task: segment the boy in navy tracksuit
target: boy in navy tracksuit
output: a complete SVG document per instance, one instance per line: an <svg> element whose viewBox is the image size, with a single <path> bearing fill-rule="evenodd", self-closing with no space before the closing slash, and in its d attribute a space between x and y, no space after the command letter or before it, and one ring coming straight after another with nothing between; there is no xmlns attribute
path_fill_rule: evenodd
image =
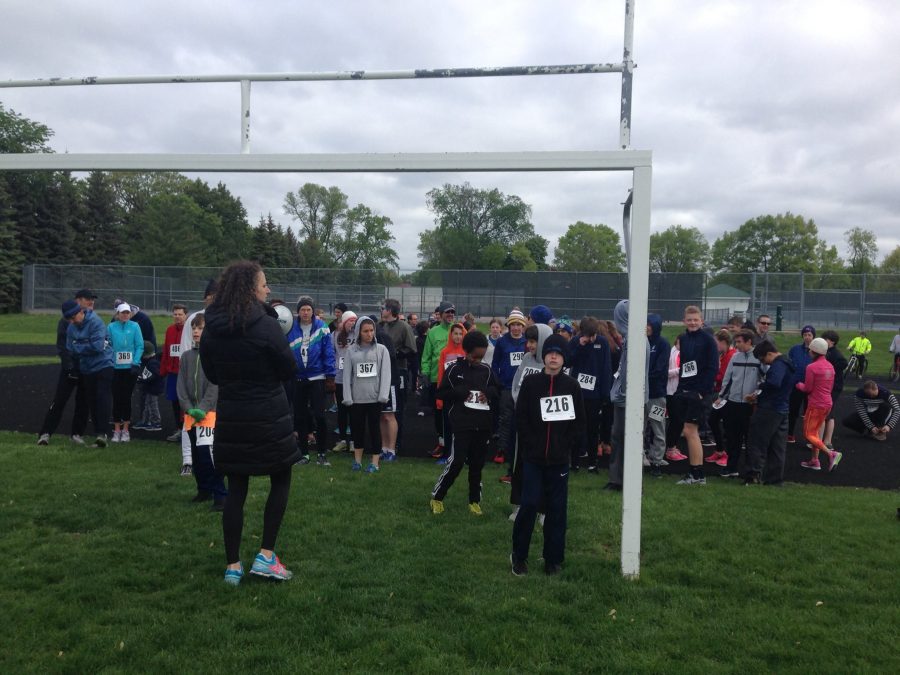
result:
<svg viewBox="0 0 900 675"><path fill-rule="evenodd" d="M133 429L152 431L162 431L159 406L159 397L162 393L164 388L164 380L160 373L161 361L152 343L144 340L144 350L141 357L141 368L137 381L140 394L142 415L138 424L131 425Z"/></svg>
<svg viewBox="0 0 900 675"><path fill-rule="evenodd" d="M597 470L597 453L602 406L610 401L609 396L612 381L610 348L605 338L599 334L598 323L595 318L585 316L579 324L579 335L571 339L568 346L568 364L571 376L576 379L581 389L585 409L586 445L573 450L571 465L572 471L578 471L579 455L583 456L586 449L588 468L593 471Z"/></svg>
<svg viewBox="0 0 900 675"><path fill-rule="evenodd" d="M462 342L465 358L456 360L444 373L436 392L436 397L443 401L448 413L453 431L451 438L450 458L436 484L432 493L431 507L433 514L443 513L443 499L466 463L469 463L469 509L472 514L481 516L481 476L487 453L493 426L493 411L499 397L499 387L490 367L481 362L488 347L487 338L477 330L466 334Z"/></svg>
<svg viewBox="0 0 900 675"><path fill-rule="evenodd" d="M660 477L666 446L666 423L665 416L669 358L671 349L669 343L661 334L662 324L662 316L651 312L647 319L647 332L649 347L648 388L648 401L645 407L645 414L651 433L651 439L647 453L650 466L650 476Z"/></svg>
<svg viewBox="0 0 900 675"><path fill-rule="evenodd" d="M519 576L528 573L527 560L539 504L542 498L546 501L543 556L547 575L559 572L564 559L567 512L567 492L570 456L580 445L585 430L582 391L575 379L562 372L569 342L560 335L552 335L544 341L542 352L544 371L524 378L516 405L516 422L523 461L523 481L522 502L514 523L510 561L513 575Z"/></svg>
<svg viewBox="0 0 900 675"><path fill-rule="evenodd" d="M759 395L753 394L747 397L748 402L756 403L756 409L753 415L747 442L748 458L750 469L744 484L759 484L761 480L764 484L780 486L783 482L788 425L789 397L794 386L793 375L795 370L793 364L779 352L773 343L767 340L759 343L753 350L753 354L763 366L769 366L759 387Z"/></svg>

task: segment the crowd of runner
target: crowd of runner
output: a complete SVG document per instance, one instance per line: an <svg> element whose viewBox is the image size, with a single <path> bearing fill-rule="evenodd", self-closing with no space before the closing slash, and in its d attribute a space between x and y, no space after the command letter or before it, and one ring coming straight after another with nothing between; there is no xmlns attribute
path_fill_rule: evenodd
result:
<svg viewBox="0 0 900 675"><path fill-rule="evenodd" d="M622 490L628 320L628 300L617 303L611 321L588 316L575 321L542 305L489 320L481 331L471 313L459 315L453 303L442 301L430 316L406 315L397 299L386 299L378 315L358 315L341 302L333 306L330 324L311 296L302 295L293 308L270 297L263 272L251 263L237 263L204 289L204 309L189 315L186 305L176 304L160 351L149 316L123 299L116 299L108 326L94 311L95 293L85 288L63 303L56 341L62 366L55 394L39 434L38 445L48 445L68 399L76 394L70 440L83 446L89 420L93 421L96 448L130 441L132 429L163 433L158 399L165 395L177 424L166 439L181 444L180 475L195 476L198 502L209 501L223 514L229 583L239 583L243 573L237 553L249 475L270 475L271 482L263 544L250 572L277 579L291 578L272 550L287 499L291 465L312 463L330 468L330 453L352 452L351 470L375 474L399 455L430 454L442 468L431 494L430 511L443 514L445 497L462 470L468 465L468 509L481 517L482 470L486 460L505 465L514 525L510 564L515 575L527 573L528 549L536 520L544 524L544 571L556 574L564 559L568 473L597 472L608 459L608 490ZM683 316L684 329L671 346L662 334L663 317L651 313L646 320L644 467L652 478L668 463L687 462L681 485L705 485L705 464L714 464L723 478L742 478L745 483L779 486L783 482L787 444L797 442L797 422L802 418L802 439L810 450L804 469L834 471L844 455L832 445L835 403L843 388L847 361L838 348L839 334L804 325L800 342L783 355L769 334L773 320L763 313L753 323L736 316L717 331L705 324L700 308L687 306ZM894 394L871 380L854 392L854 410L842 423L855 432L883 442L900 421L900 406ZM409 402L420 416L433 414L435 447L409 449L404 442L404 414ZM872 347L864 332L849 343L854 355L865 357ZM139 420L132 424L133 397L137 385ZM337 413L333 439L325 413ZM890 349L900 355L900 334Z"/></svg>

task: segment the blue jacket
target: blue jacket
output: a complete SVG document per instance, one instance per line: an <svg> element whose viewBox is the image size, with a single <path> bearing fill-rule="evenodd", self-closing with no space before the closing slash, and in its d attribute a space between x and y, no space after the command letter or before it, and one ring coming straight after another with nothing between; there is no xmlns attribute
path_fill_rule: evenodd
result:
<svg viewBox="0 0 900 675"><path fill-rule="evenodd" d="M80 372L84 374L94 374L106 368L112 368L114 364L114 359L112 347L108 338L107 328L102 319L91 310L87 309L85 313L85 317L80 326L72 323L67 327L66 348L71 353Z"/></svg>
<svg viewBox="0 0 900 675"><path fill-rule="evenodd" d="M570 375L579 383L583 399L609 401L612 382L612 376L609 345L605 337L597 335L594 342L582 345L579 337L575 337L570 340L568 348L568 365L570 369ZM593 388L584 382L582 375L593 377Z"/></svg>
<svg viewBox="0 0 900 675"><path fill-rule="evenodd" d="M297 364L296 379L302 380L322 379L326 377L334 378L336 373L334 348L327 325L317 317L313 317L312 324L309 330L305 365L303 358L303 336L299 323L296 317L287 338Z"/></svg>
<svg viewBox="0 0 900 675"><path fill-rule="evenodd" d="M651 334L648 339L650 349L648 378L649 398L665 398L668 376L669 359L671 348L667 340L661 335L662 325L662 317L657 314L649 314L647 322L651 329Z"/></svg>
<svg viewBox="0 0 900 675"><path fill-rule="evenodd" d="M758 407L772 410L784 414L788 413L790 392L794 389L794 367L788 359L780 354L769 367L759 388L761 392L757 400Z"/></svg>
<svg viewBox="0 0 900 675"><path fill-rule="evenodd" d="M811 358L809 354L808 347L802 343L789 348L788 357L795 368L794 375L794 385L798 382L804 381L806 368L811 362Z"/></svg>
<svg viewBox="0 0 900 675"><path fill-rule="evenodd" d="M498 339L495 345L491 367L502 389L511 390L513 380L521 360L516 361L516 365L512 365L510 354L518 352L524 354L526 340L524 335L517 340L512 338L508 332Z"/></svg>
<svg viewBox="0 0 900 675"><path fill-rule="evenodd" d="M694 392L706 395L714 391L715 379L719 369L719 358L718 349L715 338L705 330L700 329L692 332L686 331L680 335L680 357L681 371L679 377L679 384L676 393ZM685 366L693 361L697 374L685 378Z"/></svg>
<svg viewBox="0 0 900 675"><path fill-rule="evenodd" d="M122 322L114 320L108 327L108 334L112 348L115 368L119 370L126 370L134 366L139 366L143 352L144 338L140 327L137 323L130 321ZM131 356L130 360L125 361L127 353Z"/></svg>

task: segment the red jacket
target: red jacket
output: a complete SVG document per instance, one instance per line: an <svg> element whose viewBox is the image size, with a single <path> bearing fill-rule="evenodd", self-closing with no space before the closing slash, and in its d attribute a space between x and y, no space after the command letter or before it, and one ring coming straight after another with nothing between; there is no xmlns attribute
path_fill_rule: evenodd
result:
<svg viewBox="0 0 900 675"><path fill-rule="evenodd" d="M720 355L720 366L715 379L715 387L716 391L720 391L727 367L731 359L737 350L733 347L729 347L729 349L724 353Z"/></svg>
<svg viewBox="0 0 900 675"><path fill-rule="evenodd" d="M169 374L178 374L180 363L180 346L182 334L186 324L179 325L172 323L166 330L164 345L160 360L160 375L165 376Z"/></svg>

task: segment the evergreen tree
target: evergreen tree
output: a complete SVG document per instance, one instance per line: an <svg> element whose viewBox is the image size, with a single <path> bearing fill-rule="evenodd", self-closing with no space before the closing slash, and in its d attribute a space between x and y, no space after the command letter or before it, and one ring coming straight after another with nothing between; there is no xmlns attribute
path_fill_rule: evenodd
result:
<svg viewBox="0 0 900 675"><path fill-rule="evenodd" d="M21 294L21 283L22 259L16 239L16 228L12 218L14 211L11 200L7 192L3 181L0 181L0 313L18 310Z"/></svg>

